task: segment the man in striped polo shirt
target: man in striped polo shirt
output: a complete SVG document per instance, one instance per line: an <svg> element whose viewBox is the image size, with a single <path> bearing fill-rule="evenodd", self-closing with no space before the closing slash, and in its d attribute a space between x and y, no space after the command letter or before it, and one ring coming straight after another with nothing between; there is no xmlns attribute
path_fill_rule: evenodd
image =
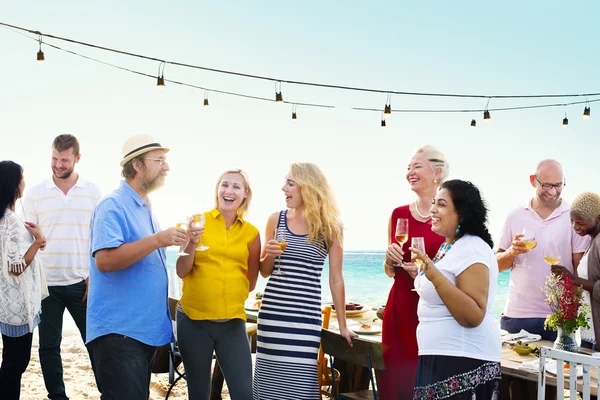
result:
<svg viewBox="0 0 600 400"><path fill-rule="evenodd" d="M63 370L60 349L62 335L63 315L66 308L74 320L84 341L86 337L86 321L87 293L90 262L89 258L91 217L95 206L101 196L101 191L96 185L82 178L75 170L75 165L80 161L79 143L76 137L63 133L55 138L52 146L51 177L29 190L25 198L24 207L25 217L40 226L47 238L47 247L41 254L49 289L49 297L42 301L41 322L39 326L39 357L49 399L68 399L63 380Z"/></svg>

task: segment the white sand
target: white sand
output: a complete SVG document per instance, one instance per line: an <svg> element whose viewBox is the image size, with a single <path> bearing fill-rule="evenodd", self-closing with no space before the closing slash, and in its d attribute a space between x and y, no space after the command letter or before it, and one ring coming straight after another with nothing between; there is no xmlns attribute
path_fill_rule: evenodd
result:
<svg viewBox="0 0 600 400"><path fill-rule="evenodd" d="M100 398L100 394L97 390L87 351L74 322L67 311L65 313L61 352L63 363L65 385L67 394L71 400L90 399L96 400ZM27 371L23 374L21 396L21 400L34 400L47 399L47 395L40 366L38 350L38 329L35 330L31 358ZM152 374L150 399L155 400L164 399L169 386L168 379L168 374ZM185 381L181 380L172 391L168 399L179 400L187 399L187 387ZM230 399L224 386L223 399Z"/></svg>

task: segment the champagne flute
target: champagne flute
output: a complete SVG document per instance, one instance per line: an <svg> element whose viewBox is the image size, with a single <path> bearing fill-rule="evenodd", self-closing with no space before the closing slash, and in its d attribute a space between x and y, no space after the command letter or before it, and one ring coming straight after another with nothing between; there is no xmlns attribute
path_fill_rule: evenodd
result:
<svg viewBox="0 0 600 400"><path fill-rule="evenodd" d="M522 232L523 236L521 239L525 244L525 247L529 250L530 250L534 249L537 245L537 243L535 239L535 234L532 230L524 228ZM529 253L525 253L523 257L523 265L527 266L529 268L527 264L527 254Z"/></svg>
<svg viewBox="0 0 600 400"><path fill-rule="evenodd" d="M177 228L183 229L187 231L189 227L189 224L186 222L181 222L183 223L178 223L176 224ZM178 253L175 254L178 256L188 256L189 254L184 252L184 247L183 244L180 248Z"/></svg>
<svg viewBox="0 0 600 400"><path fill-rule="evenodd" d="M280 230L277 228L275 232L275 240L277 241L280 248L283 253L287 247L287 243L285 237L285 232L284 230ZM281 255L279 255L276 260L279 263L276 263L278 266L276 270L275 267L272 273L274 275L282 275L284 274L282 270L281 269Z"/></svg>
<svg viewBox="0 0 600 400"><path fill-rule="evenodd" d="M551 243L550 243L544 248L543 257L545 262L552 266L552 265L556 265L560 263L560 253L557 246Z"/></svg>
<svg viewBox="0 0 600 400"><path fill-rule="evenodd" d="M204 213L197 213L193 215L194 223L194 225L198 227L202 227L205 225L206 219ZM196 251L204 251L210 248L202 243L202 234L199 239L198 246L196 247Z"/></svg>
<svg viewBox="0 0 600 400"><path fill-rule="evenodd" d="M407 218L398 218L396 225L395 238L397 242L401 248L407 242L408 238L409 226L409 222ZM392 264L397 268L401 265L397 263Z"/></svg>
<svg viewBox="0 0 600 400"><path fill-rule="evenodd" d="M424 238L422 237L413 237L411 241L411 247L415 249L417 249L424 253L425 253L425 249ZM422 273L421 269L422 263L423 265L423 260L419 258L415 258L414 262L419 268L420 273Z"/></svg>

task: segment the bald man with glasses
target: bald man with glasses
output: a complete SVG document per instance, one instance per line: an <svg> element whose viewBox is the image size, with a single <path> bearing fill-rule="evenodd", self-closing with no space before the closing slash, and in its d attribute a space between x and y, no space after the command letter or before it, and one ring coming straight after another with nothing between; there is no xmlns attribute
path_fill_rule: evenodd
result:
<svg viewBox="0 0 600 400"><path fill-rule="evenodd" d="M551 272L550 266L543 259L545 247L554 247L560 258L560 264L572 272L575 271L589 243L589 238L577 235L571 226L569 206L560 196L566 184L561 164L555 160L540 161L534 174L530 176L530 183L535 189L535 195L526 205L515 209L508 216L504 225L497 253L497 258L500 272L511 269L508 297L501 319L501 328L511 333L516 333L523 329L530 333L541 335L543 340L556 340L556 331L544 330L544 321L551 312L541 289ZM530 250L525 246L528 240L538 243Z"/></svg>

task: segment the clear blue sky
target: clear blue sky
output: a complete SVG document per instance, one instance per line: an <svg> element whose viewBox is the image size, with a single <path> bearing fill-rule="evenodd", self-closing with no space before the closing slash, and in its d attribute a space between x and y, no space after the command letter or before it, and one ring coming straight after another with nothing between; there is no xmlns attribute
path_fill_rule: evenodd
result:
<svg viewBox="0 0 600 400"><path fill-rule="evenodd" d="M154 80L123 72L45 47L46 62L40 67L35 61L37 43L0 27L2 138L0 159L12 159L24 165L28 186L50 175L50 143L58 133L73 133L81 140L83 156L78 170L107 192L118 185L122 142L133 133L150 133L172 148L169 158L172 169L165 187L153 195L156 212L164 228L200 208L211 208L216 177L227 167L242 167L250 173L255 194L249 218L263 233L267 215L286 206L280 189L289 164L294 161L314 161L323 168L333 187L346 224L346 249L383 249L386 245L387 220L393 208L414 200L403 175L413 149L428 142L442 149L451 164L451 177L471 180L480 187L491 208L491 231L497 239L506 213L533 195L527 179L541 158L556 158L563 164L568 182L563 194L567 201L583 190L600 190L595 161L600 143L600 103L592 104L592 118L582 120L583 106L550 109L492 113L492 122L484 124L480 114L392 114L385 129L379 128L379 113L351 111L349 107L383 107L385 96L282 85L285 100L336 104L336 110L298 108L298 120L292 123L290 106L210 94L210 107L202 108L203 92L168 84L164 90L157 90ZM99 3L72 1L30 1L4 5L0 21L46 32L166 59L289 79L410 91L511 94L600 92L598 41L600 4L592 1L569 3L554 1L518 2L380 2L348 2L342 3L304 2L107 1ZM274 84L167 66L164 77L216 88L267 97L274 96ZM393 108L484 108L485 100L433 99L393 96ZM114 63L156 75L158 64L48 40L54 44ZM492 101L489 107L528 104L532 101ZM570 123L566 129L560 125L566 110ZM478 128L469 128L470 118L477 118Z"/></svg>

